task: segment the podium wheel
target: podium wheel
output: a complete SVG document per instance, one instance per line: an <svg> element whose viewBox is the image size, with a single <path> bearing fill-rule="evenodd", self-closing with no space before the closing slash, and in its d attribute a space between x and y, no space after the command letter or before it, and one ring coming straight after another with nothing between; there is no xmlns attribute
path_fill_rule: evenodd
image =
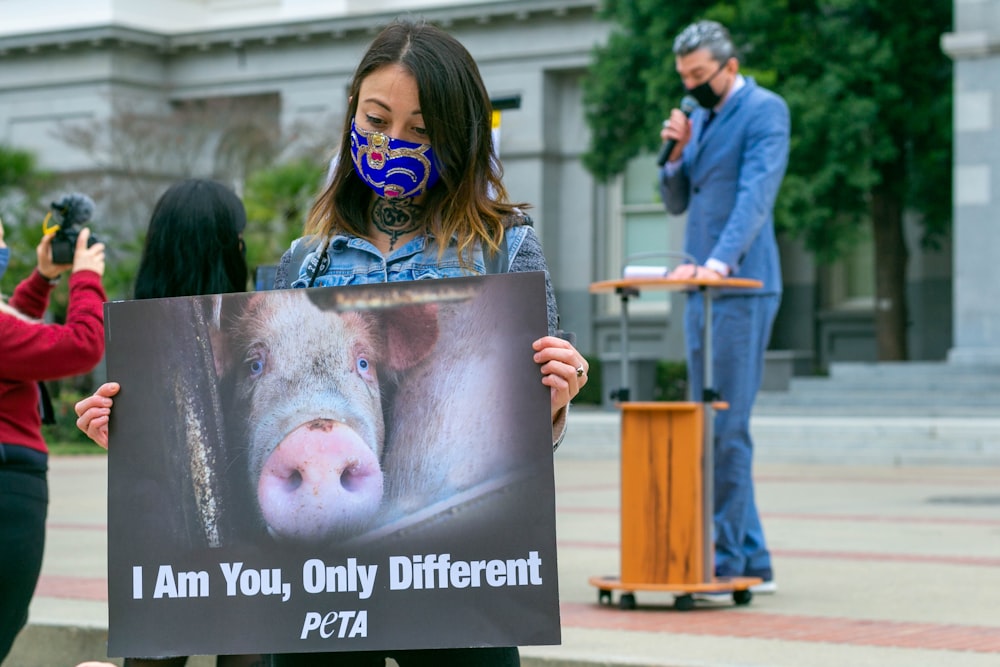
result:
<svg viewBox="0 0 1000 667"><path fill-rule="evenodd" d="M598 604L601 605L606 604L611 605L611 591L604 589L599 589L598 594Z"/></svg>
<svg viewBox="0 0 1000 667"><path fill-rule="evenodd" d="M634 610L636 607L636 600L634 594L630 593L624 593L620 596L619 603L619 608L623 610Z"/></svg>
<svg viewBox="0 0 1000 667"><path fill-rule="evenodd" d="M752 599L753 593L748 588L743 590L737 590L733 591L733 600L736 605L748 605Z"/></svg>
<svg viewBox="0 0 1000 667"><path fill-rule="evenodd" d="M674 600L674 608L679 611L688 611L694 608L695 604L694 598L690 594L678 595Z"/></svg>

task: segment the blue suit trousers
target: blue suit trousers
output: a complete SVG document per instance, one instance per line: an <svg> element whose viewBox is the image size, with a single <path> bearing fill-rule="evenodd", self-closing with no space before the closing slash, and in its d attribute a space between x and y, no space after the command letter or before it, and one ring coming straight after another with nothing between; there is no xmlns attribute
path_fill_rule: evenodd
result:
<svg viewBox="0 0 1000 667"><path fill-rule="evenodd" d="M716 413L714 424L714 509L715 567L717 576L758 576L770 581L773 576L772 566L755 500L752 475L753 443L750 432L751 411L762 380L765 353L780 302L780 294L718 296L712 300L712 337L713 387L729 407ZM704 295L695 291L688 298L685 311L685 325L689 384L692 400L702 401L704 363L703 334L705 322Z"/></svg>

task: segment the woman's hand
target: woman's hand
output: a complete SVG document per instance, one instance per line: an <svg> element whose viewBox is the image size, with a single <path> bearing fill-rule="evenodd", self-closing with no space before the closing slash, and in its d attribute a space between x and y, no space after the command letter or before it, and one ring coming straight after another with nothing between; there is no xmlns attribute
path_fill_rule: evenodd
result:
<svg viewBox="0 0 1000 667"><path fill-rule="evenodd" d="M101 243L96 243L92 245L88 245L91 234L89 228L84 228L80 230L75 247L74 260L72 267L73 272L84 270L90 270L102 277L105 269L105 246Z"/></svg>
<svg viewBox="0 0 1000 667"><path fill-rule="evenodd" d="M588 378L589 364L570 342L560 338L549 335L533 342L534 361L539 364L543 376L542 383L550 388L552 418L554 423L559 414L579 392L586 383Z"/></svg>
<svg viewBox="0 0 1000 667"><path fill-rule="evenodd" d="M38 273L44 278L51 280L55 280L64 272L72 269L72 264L55 264L52 260L52 252L51 245L55 232L45 234L36 247L37 269Z"/></svg>
<svg viewBox="0 0 1000 667"><path fill-rule="evenodd" d="M96 443L107 450L108 444L108 426L113 402L111 397L117 394L120 389L120 384L113 382L102 384L93 395L81 400L75 404L75 411L78 416L76 423L77 427Z"/></svg>

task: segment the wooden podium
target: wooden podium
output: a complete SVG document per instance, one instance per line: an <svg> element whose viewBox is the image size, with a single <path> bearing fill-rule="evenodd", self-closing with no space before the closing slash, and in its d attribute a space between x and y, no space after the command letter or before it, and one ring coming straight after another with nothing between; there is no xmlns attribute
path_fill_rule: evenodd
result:
<svg viewBox="0 0 1000 667"><path fill-rule="evenodd" d="M671 592L677 610L694 608L694 593L731 593L735 604L748 604L753 596L749 588L763 580L751 577L715 577L713 530L713 435L715 411L728 406L717 399L712 374L711 302L716 289L760 287L760 281L748 279L673 279L652 277L619 279L592 283L590 293L617 293L621 299L622 389L617 393L621 414L621 503L620 576L594 576L588 582L599 589L599 604L611 604L611 591L620 590L619 608L632 609L636 607L635 590ZM684 291L698 290L703 293L706 325L703 332L704 368L703 396L700 402L628 402L628 300L645 289Z"/></svg>

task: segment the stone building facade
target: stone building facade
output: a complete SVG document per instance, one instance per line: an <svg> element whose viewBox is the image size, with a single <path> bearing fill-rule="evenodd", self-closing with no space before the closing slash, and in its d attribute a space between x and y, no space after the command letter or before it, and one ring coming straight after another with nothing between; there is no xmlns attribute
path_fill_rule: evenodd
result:
<svg viewBox="0 0 1000 667"><path fill-rule="evenodd" d="M995 290L1000 278L1000 214L998 210L1000 191L1000 0L955 0L954 31L942 37L943 48L953 60L955 69L954 90L954 308L953 317L954 339L947 358L954 363L980 365L1000 365L1000 301Z"/></svg>
<svg viewBox="0 0 1000 667"><path fill-rule="evenodd" d="M189 175L214 175L222 163L251 163L253 137L268 132L320 145L335 141L346 109L346 88L353 69L378 26L398 16L420 16L444 26L468 47L477 61L492 97L514 107L503 112L499 149L512 199L528 202L547 255L565 329L575 332L581 351L609 362L608 386L614 386L619 344L619 305L613 297L590 295L591 282L619 276L630 255L652 249L679 249L684 220L667 216L657 198L653 156L638 157L623 176L610 183L595 182L579 160L588 143L580 86L595 46L605 40L610 28L598 18L599 0L154 0L140 3L123 0L4 0L0 25L0 143L36 152L45 168L72 176L101 174L110 193L129 167L110 154L102 161L59 140L59 130L75 123L101 123L125 108L168 114L178 108L220 104L230 110L249 105L266 110L273 127L253 127L233 136L215 136L199 142L199 160L181 165L154 160L162 182ZM786 292L771 346L804 373L838 360L873 360L875 352L870 281L864 282L872 262L868 246L833 268L820 266L791 239L782 240ZM997 178L986 157L989 145L976 135L994 127L993 87L987 90L989 59L980 57L962 30L944 38L950 53L958 55L957 99L973 110L956 112L959 164L956 208L960 221L981 231L988 226L989 183ZM911 353L918 359L943 359L952 347L951 252L925 253L912 243L910 269ZM679 317L684 297L649 294L631 304L630 352L638 361L684 357ZM982 347L991 327L1000 326L1000 307L959 291L988 260L982 244L959 234L955 302L956 348ZM109 204L106 214L123 228L141 226L145 217ZM959 7L991 7L995 19L998 0L956 0ZM646 397L636 372L633 396ZM664 101L664 114L675 102Z"/></svg>

